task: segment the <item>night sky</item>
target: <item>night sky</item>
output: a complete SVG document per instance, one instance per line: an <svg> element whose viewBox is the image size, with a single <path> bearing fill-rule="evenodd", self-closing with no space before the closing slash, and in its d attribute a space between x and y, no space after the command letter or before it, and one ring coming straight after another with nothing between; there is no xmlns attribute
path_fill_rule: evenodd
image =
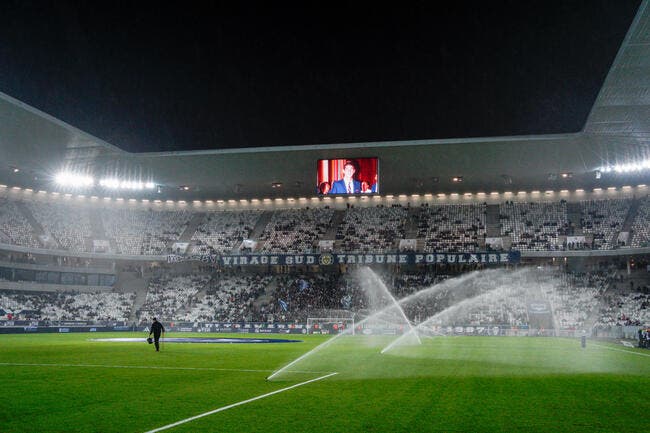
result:
<svg viewBox="0 0 650 433"><path fill-rule="evenodd" d="M378 2L324 2L313 4L281 2L239 2L235 5L209 6L187 2L166 6L161 2L111 2L105 6L94 2L4 0L0 6L0 91L128 151L159 151L515 135L580 132L593 103L638 8L640 1L560 1L458 2L442 7L439 2L401 2L381 7Z"/></svg>

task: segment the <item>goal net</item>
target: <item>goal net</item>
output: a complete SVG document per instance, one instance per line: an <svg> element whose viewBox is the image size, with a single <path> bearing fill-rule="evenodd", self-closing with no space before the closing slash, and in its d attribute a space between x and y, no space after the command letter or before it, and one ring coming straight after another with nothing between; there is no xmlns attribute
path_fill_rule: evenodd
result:
<svg viewBox="0 0 650 433"><path fill-rule="evenodd" d="M353 318L329 317L309 317L307 320L307 329L309 334L336 334L348 331L353 336L355 331L354 326L355 323Z"/></svg>

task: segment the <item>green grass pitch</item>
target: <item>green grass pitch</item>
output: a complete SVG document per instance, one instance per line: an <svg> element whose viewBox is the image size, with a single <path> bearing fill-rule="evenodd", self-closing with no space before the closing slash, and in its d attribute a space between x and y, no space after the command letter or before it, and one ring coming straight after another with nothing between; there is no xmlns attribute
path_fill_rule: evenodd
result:
<svg viewBox="0 0 650 433"><path fill-rule="evenodd" d="M619 344L590 341L583 350L577 340L548 338L454 337L423 338L421 346L404 346L380 355L380 350L393 340L389 337L343 336L305 358L271 381L265 379L273 372L333 337L321 336L274 336L303 340L299 343L279 344L165 344L160 354L145 343L92 342L90 338L143 337L143 333L90 334L0 335L0 382L4 394L0 400L0 432L145 432L335 372L338 374L246 403L164 430L170 432L625 432L650 432L650 351L624 347ZM176 334L168 336L184 337L192 334Z"/></svg>

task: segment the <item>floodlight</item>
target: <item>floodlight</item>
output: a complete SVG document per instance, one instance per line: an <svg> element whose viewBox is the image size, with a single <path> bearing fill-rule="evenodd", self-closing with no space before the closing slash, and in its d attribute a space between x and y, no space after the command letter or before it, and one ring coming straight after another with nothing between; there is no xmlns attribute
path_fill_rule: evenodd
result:
<svg viewBox="0 0 650 433"><path fill-rule="evenodd" d="M94 185L94 179L90 176L68 172L60 172L55 176L54 180L58 185L77 188L78 187L89 187Z"/></svg>

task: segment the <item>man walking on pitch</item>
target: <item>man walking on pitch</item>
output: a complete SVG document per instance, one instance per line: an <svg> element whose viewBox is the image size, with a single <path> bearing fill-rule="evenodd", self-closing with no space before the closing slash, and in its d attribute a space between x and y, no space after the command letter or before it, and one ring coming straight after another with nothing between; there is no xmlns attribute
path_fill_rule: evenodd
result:
<svg viewBox="0 0 650 433"><path fill-rule="evenodd" d="M161 333L164 334L165 330L163 325L154 317L153 322L150 328L149 338L152 334L153 333L156 351L159 351L159 342L161 335Z"/></svg>

